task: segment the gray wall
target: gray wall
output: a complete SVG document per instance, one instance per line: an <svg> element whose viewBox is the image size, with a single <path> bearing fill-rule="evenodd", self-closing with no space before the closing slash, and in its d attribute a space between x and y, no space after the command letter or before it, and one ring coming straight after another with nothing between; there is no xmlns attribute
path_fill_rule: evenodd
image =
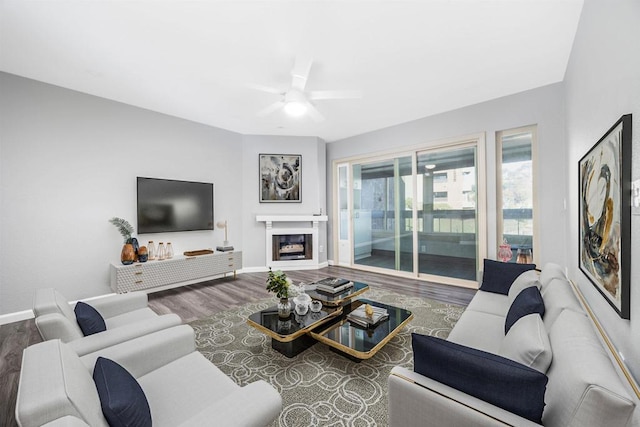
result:
<svg viewBox="0 0 640 427"><path fill-rule="evenodd" d="M420 144L435 145L442 140L484 132L486 137L487 185L488 255L494 258L497 251L496 220L496 167L495 134L499 131L534 124L538 125L538 172L539 182L538 201L541 214L541 237L539 247L541 264L552 261L566 266L566 249L564 239L557 239L565 234L566 214L564 209L565 189L562 184L567 180L564 142L563 101L563 86L559 83L456 110L327 144L327 158L328 194L332 194L333 184L331 169L334 160ZM333 246L329 253L329 259L333 259ZM333 204L330 197L328 203Z"/></svg>
<svg viewBox="0 0 640 427"><path fill-rule="evenodd" d="M568 151L567 168L569 172L566 188L569 204L569 214L567 218L567 263L570 275L577 283L618 349L624 356L635 377L640 380L640 284L640 216L632 215L631 243L631 320L622 320L580 271L578 265L578 161L623 114L633 113L633 134L632 179L640 179L640 3L636 0L586 0L565 78L566 138Z"/></svg>
<svg viewBox="0 0 640 427"><path fill-rule="evenodd" d="M143 176L209 182L214 182L214 221L228 219L230 240L237 250L243 250L243 267L248 270L264 270L264 224L255 223L255 215L262 213L314 213L325 208L325 142L317 138L247 136L153 112L8 74L0 74L0 315L31 309L34 289L41 287L55 287L72 300L109 293L109 263L118 263L122 242L120 234L107 220L114 216L124 217L136 226L136 176ZM258 153L282 153L303 154L302 204L258 204ZM142 245L149 240L171 242L177 255L187 250L211 248L223 243L223 230L137 235ZM326 248L326 236L322 236L321 232L321 242ZM321 261L326 261L326 253L321 253Z"/></svg>

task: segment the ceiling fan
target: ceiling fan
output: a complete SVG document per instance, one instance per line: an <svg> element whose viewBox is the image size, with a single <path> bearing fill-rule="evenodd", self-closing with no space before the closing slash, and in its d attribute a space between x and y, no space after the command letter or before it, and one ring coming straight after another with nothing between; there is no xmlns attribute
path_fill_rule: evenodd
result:
<svg viewBox="0 0 640 427"><path fill-rule="evenodd" d="M292 78L290 87L285 91L276 88L255 84L248 84L247 87L280 96L280 100L268 106L256 114L260 117L264 117L273 113L278 110L282 109L289 115L295 117L301 116L307 113L315 122L322 122L324 118L311 101L334 99L356 99L362 97L362 92L355 90L331 90L305 91L305 88L313 61L309 58L299 57L296 58L294 66L291 72Z"/></svg>

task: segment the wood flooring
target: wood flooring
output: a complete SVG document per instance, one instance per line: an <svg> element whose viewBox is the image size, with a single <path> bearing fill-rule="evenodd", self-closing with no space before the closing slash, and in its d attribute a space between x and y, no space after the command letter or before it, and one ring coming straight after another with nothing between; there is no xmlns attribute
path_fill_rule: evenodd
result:
<svg viewBox="0 0 640 427"><path fill-rule="evenodd" d="M246 273L238 275L235 281L232 276L149 294L149 305L156 313L163 314L174 313L180 316L185 323L190 322L245 303L255 301L272 295L266 292L266 273ZM476 290L355 270L343 267L329 267L317 270L287 271L287 275L294 283L315 281L329 276L340 277L367 283L373 287L380 287L407 295L429 298L443 302L466 306L474 295ZM41 341L33 319L0 326L0 427L17 426L14 413L23 350L30 345Z"/></svg>

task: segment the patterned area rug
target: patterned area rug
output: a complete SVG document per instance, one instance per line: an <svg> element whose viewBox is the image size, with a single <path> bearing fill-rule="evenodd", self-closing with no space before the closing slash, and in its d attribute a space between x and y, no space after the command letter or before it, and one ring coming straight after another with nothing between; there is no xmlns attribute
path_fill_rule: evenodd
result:
<svg viewBox="0 0 640 427"><path fill-rule="evenodd" d="M276 304L274 298L251 303L190 323L196 332L196 344L199 351L238 384L243 385L262 379L273 385L280 393L283 399L283 410L279 418L272 426L387 426L387 377L396 364L412 368L411 332L446 338L463 311L464 307L436 302L425 298L411 297L372 288L363 297L408 309L414 313L415 318L371 359L357 363L337 354L321 343L317 343L309 349L290 359L272 349L270 338L245 323L248 315Z"/></svg>

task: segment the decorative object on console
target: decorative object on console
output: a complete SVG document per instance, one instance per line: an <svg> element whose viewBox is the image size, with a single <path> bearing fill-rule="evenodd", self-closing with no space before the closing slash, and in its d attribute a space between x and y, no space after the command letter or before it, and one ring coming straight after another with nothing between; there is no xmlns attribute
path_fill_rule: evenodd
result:
<svg viewBox="0 0 640 427"><path fill-rule="evenodd" d="M173 247L171 243L172 242L167 242L165 254L165 258L168 259L169 259L173 258L174 254Z"/></svg>
<svg viewBox="0 0 640 427"><path fill-rule="evenodd" d="M127 221L121 218L113 217L108 221L119 229L118 230L122 236L124 240L124 245L121 251L121 260L122 264L127 265L131 264L135 261L136 254L132 241L131 235L134 230L132 225Z"/></svg>
<svg viewBox="0 0 640 427"><path fill-rule="evenodd" d="M214 253L214 251L210 249L201 249L203 250L186 251L182 254L189 257L203 255L210 254Z"/></svg>
<svg viewBox="0 0 640 427"><path fill-rule="evenodd" d="M219 228L223 228L225 233L224 242L223 240L223 245L219 246L216 247L216 250L223 252L232 251L234 250L233 246L229 245L228 238L228 225L227 220L223 220L225 221L220 221L215 224Z"/></svg>
<svg viewBox="0 0 640 427"><path fill-rule="evenodd" d="M505 238L502 243L499 247L497 255L501 262L509 262L511 259L513 255L510 244L508 243L506 238Z"/></svg>
<svg viewBox="0 0 640 427"><path fill-rule="evenodd" d="M148 244L148 260L155 260L156 258L156 249L153 241L149 241Z"/></svg>
<svg viewBox="0 0 640 427"><path fill-rule="evenodd" d="M626 319L630 319L630 279L631 195L632 115L628 114L621 117L607 132L579 161L579 268L621 317Z"/></svg>
<svg viewBox="0 0 640 427"><path fill-rule="evenodd" d="M156 256L157 260L163 260L166 258L166 254L165 249L163 242L159 242L157 254Z"/></svg>
<svg viewBox="0 0 640 427"><path fill-rule="evenodd" d="M140 246L139 250L138 251L138 261L142 263L147 262L148 258L148 250L146 246Z"/></svg>
<svg viewBox="0 0 640 427"><path fill-rule="evenodd" d="M301 155L277 154L259 154L259 161L260 185L260 203L283 202L301 202Z"/></svg>

